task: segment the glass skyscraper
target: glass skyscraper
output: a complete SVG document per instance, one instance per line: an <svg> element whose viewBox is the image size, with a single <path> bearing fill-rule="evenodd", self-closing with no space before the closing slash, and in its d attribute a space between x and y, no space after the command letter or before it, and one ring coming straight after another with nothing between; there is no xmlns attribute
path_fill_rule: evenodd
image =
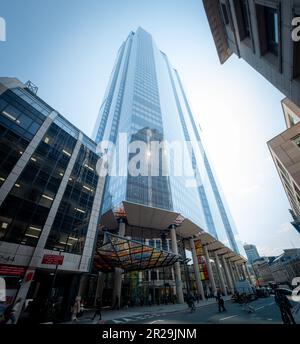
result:
<svg viewBox="0 0 300 344"><path fill-rule="evenodd" d="M133 175L127 172L130 160L136 156L139 152L125 150L117 151L113 164L115 168L124 173L109 176L106 180L102 210L103 215L109 210L119 208L123 201L174 211L189 219L238 253L239 249L235 237L237 233L225 202L218 185L202 142L200 129L191 110L178 73L171 65L166 54L159 50L149 33L139 27L136 32L131 32L120 48L101 108L94 132L94 138L97 143L108 141L123 147L120 134L126 133L127 144L140 140L150 147L153 142L161 143L168 142L168 148L158 150L157 157L160 162L156 168L156 174L140 175ZM153 158L151 151L140 164L139 168L150 166ZM178 150L174 149L174 142L181 145L183 160L178 159ZM174 173L180 163L186 173ZM167 151L168 159L167 165L162 162Z"/></svg>

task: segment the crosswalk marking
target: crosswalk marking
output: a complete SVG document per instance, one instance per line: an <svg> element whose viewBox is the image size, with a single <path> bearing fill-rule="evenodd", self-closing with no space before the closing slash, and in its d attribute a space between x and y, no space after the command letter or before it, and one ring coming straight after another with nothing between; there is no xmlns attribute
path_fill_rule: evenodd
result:
<svg viewBox="0 0 300 344"><path fill-rule="evenodd" d="M232 318L236 317L239 315L235 315L231 316L220 319L220 321L226 320Z"/></svg>

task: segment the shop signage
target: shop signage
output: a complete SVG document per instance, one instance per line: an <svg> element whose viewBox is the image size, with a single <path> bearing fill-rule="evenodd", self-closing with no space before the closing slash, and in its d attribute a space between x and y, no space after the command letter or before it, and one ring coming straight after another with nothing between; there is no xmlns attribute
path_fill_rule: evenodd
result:
<svg viewBox="0 0 300 344"><path fill-rule="evenodd" d="M23 267L14 266L10 265L0 265L0 276L24 276L25 272L25 268Z"/></svg>
<svg viewBox="0 0 300 344"><path fill-rule="evenodd" d="M64 260L64 256L62 255L44 255L42 260L42 264L55 265L62 265Z"/></svg>

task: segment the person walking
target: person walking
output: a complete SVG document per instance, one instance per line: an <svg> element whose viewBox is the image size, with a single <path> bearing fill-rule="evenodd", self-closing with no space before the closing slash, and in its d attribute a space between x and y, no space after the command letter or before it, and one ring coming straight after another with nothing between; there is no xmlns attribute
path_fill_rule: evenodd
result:
<svg viewBox="0 0 300 344"><path fill-rule="evenodd" d="M78 316L80 312L81 306L81 297L79 296L77 296L75 300L74 304L71 309L72 315L72 321L76 321L78 320Z"/></svg>
<svg viewBox="0 0 300 344"><path fill-rule="evenodd" d="M186 298L186 301L188 305L188 306L191 310L191 312L193 312L197 309L196 308L194 301L194 298L192 294L190 293L189 292Z"/></svg>
<svg viewBox="0 0 300 344"><path fill-rule="evenodd" d="M102 320L102 312L101 314L102 306L102 300L99 296L96 301L96 309L93 317L92 319L93 321L98 314L99 318L98 320L100 320L98 321Z"/></svg>
<svg viewBox="0 0 300 344"><path fill-rule="evenodd" d="M296 324L296 323L291 310L292 308L291 302L289 300L286 295L285 295L279 290L275 290L275 301L279 308L281 313L282 320L284 324Z"/></svg>
<svg viewBox="0 0 300 344"><path fill-rule="evenodd" d="M224 300L222 296L222 294L220 290L218 290L216 294L216 299L218 304L218 308L219 312L226 311L226 309L224 305Z"/></svg>
<svg viewBox="0 0 300 344"><path fill-rule="evenodd" d="M15 324L16 322L16 314L19 310L21 306L21 298L18 298L14 305L11 305L7 307L4 314L5 322L8 324Z"/></svg>

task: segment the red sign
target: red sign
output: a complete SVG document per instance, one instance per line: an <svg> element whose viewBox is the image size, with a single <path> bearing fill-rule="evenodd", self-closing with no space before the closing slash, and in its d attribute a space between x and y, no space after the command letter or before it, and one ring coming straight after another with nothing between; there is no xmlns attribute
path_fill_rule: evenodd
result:
<svg viewBox="0 0 300 344"><path fill-rule="evenodd" d="M14 266L10 265L0 265L0 276L24 276L25 272L25 268L23 267Z"/></svg>
<svg viewBox="0 0 300 344"><path fill-rule="evenodd" d="M33 280L34 273L33 272L29 272L28 274L27 272L26 278L26 282L29 282Z"/></svg>
<svg viewBox="0 0 300 344"><path fill-rule="evenodd" d="M64 256L60 255L44 255L43 259L42 260L42 264L55 265L62 265L64 260Z"/></svg>

